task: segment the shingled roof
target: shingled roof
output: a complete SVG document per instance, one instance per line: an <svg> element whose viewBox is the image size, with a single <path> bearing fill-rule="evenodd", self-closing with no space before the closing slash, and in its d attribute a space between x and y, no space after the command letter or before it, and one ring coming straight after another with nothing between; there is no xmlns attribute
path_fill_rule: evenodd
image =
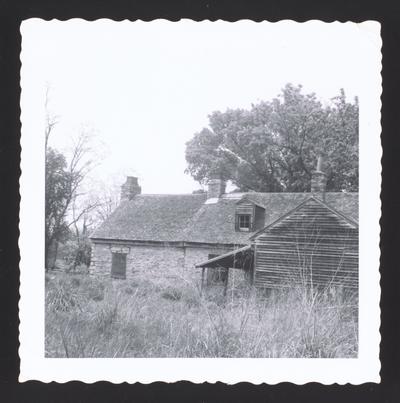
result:
<svg viewBox="0 0 400 403"><path fill-rule="evenodd" d="M189 224L195 214L201 207L204 203L206 199L206 194L186 195L138 195L129 201L123 201L111 215L90 237L94 238L151 241L182 241L182 235L185 229Z"/></svg>
<svg viewBox="0 0 400 403"><path fill-rule="evenodd" d="M205 204L207 194L167 195L137 195L132 200L122 202L114 212L91 236L92 240L99 239L168 242L186 242L243 245L247 244L254 232L235 232L235 211L237 202L244 197L265 208L265 227L310 197L310 193L252 193L237 193L225 194L215 204ZM326 193L325 203L352 220L358 221L358 193Z"/></svg>

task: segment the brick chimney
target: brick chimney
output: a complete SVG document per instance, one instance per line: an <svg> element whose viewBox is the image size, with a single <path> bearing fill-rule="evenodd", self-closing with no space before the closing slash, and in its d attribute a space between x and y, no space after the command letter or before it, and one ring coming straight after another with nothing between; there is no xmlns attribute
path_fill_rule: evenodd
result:
<svg viewBox="0 0 400 403"><path fill-rule="evenodd" d="M325 172L323 170L323 163L324 165L323 157L320 155L318 158L317 166L316 170L312 172L311 183L311 193L317 197L318 197L324 201L325 200L325 196L327 180L327 176Z"/></svg>
<svg viewBox="0 0 400 403"><path fill-rule="evenodd" d="M213 178L208 181L207 198L208 199L217 199L221 197L221 195L225 193L226 187L226 182L221 179Z"/></svg>
<svg viewBox="0 0 400 403"><path fill-rule="evenodd" d="M125 183L121 186L121 201L127 201L131 200L137 195L141 193L141 188L138 184L138 177L128 176Z"/></svg>

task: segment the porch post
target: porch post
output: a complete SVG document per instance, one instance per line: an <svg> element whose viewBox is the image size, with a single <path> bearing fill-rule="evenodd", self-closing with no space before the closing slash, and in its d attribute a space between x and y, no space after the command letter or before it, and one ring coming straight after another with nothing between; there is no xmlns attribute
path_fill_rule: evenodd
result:
<svg viewBox="0 0 400 403"><path fill-rule="evenodd" d="M228 283L229 279L229 268L227 268L227 272L226 279L224 287L224 294L222 295L226 296L227 292Z"/></svg>
<svg viewBox="0 0 400 403"><path fill-rule="evenodd" d="M202 294L202 293L204 282L205 267L202 267L201 278L201 287L200 294Z"/></svg>

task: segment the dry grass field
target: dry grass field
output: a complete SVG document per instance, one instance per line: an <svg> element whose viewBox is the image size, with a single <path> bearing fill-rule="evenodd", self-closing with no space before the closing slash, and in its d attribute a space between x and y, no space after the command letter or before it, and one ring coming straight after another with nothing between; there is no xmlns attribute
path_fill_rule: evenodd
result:
<svg viewBox="0 0 400 403"><path fill-rule="evenodd" d="M287 291L276 291L267 296L254 290L230 290L225 298L220 287L213 287L201 295L197 286L182 280L161 286L145 278L139 278L134 281L102 280L86 275L75 275L59 273L46 275L46 332L45 349L46 357L264 357L352 358L357 357L358 345L358 303L356 295L344 296L339 293L323 293L313 294L301 287L294 287Z"/></svg>

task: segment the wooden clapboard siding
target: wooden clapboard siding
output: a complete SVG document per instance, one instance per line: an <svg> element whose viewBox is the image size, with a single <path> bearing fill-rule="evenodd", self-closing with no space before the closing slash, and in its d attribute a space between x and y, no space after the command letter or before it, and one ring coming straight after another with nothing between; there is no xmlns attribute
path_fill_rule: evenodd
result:
<svg viewBox="0 0 400 403"><path fill-rule="evenodd" d="M254 209L254 203L253 203L250 201L245 199L240 201L239 201L236 206L236 210L237 214L249 214L253 215Z"/></svg>
<svg viewBox="0 0 400 403"><path fill-rule="evenodd" d="M254 240L256 252L254 282L256 286L270 288L292 286L293 282L325 286L330 284L354 288L358 287L358 227L356 223L337 213L321 202L311 198L309 200L257 235Z"/></svg>

